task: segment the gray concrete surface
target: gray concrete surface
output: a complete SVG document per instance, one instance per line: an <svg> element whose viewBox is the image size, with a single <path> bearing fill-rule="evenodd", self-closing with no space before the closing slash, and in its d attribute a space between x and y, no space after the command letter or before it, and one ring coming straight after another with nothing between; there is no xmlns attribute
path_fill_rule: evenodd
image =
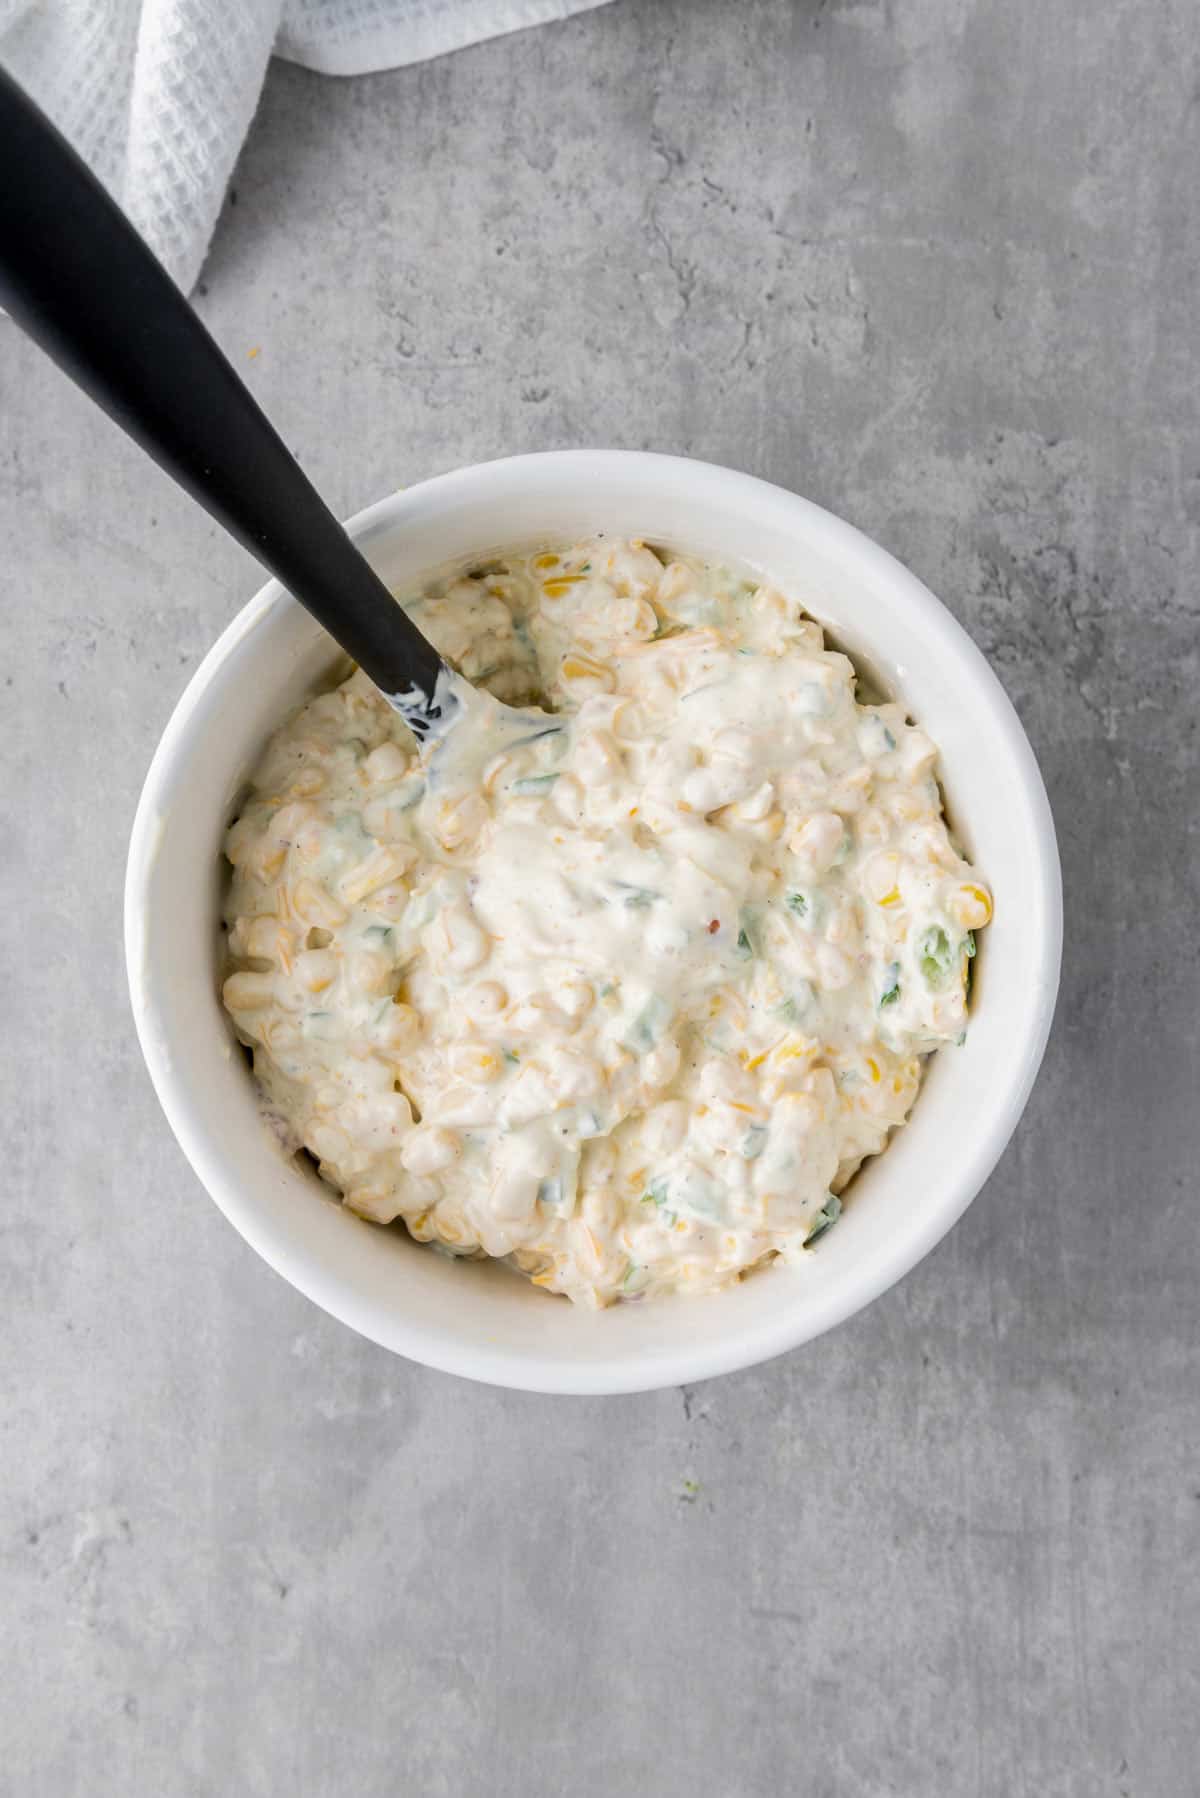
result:
<svg viewBox="0 0 1200 1798"><path fill-rule="evenodd" d="M205 273L199 305L335 505L346 511L424 473L510 450L590 442L669 448L737 464L807 493L860 523L918 570L966 623L1005 677L1045 768L1065 855L1068 948L1062 1002L1042 1077L1016 1141L968 1218L902 1287L810 1350L699 1389L614 1401L552 1401L479 1389L390 1358L321 1315L257 1262L203 1196L155 1107L128 1019L120 945L121 862L138 786L161 726L206 645L257 583L257 573L20 339L0 326L0 627L2 631L5 1202L3 1206L0 1790L21 1796L240 1794L900 1798L1190 1798L1200 1790L1198 1579L1197 579L1200 512L1200 116L1195 14L1187 0L742 0L619 0L607 10L406 72L343 84L275 66Z"/></svg>

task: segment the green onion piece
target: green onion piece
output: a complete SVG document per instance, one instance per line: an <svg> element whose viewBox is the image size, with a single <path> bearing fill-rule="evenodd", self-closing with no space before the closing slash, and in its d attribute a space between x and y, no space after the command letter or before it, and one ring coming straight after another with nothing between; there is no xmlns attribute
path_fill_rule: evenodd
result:
<svg viewBox="0 0 1200 1798"><path fill-rule="evenodd" d="M919 969L926 982L932 986L939 986L947 979L953 964L953 957L949 935L943 927L934 925L925 930L918 939L916 945L916 955Z"/></svg>
<svg viewBox="0 0 1200 1798"><path fill-rule="evenodd" d="M654 994L631 1024L628 1046L639 1053L651 1050L669 1014L669 1005L659 996Z"/></svg>
<svg viewBox="0 0 1200 1798"><path fill-rule="evenodd" d="M559 778L558 772L543 775L526 777L515 780L510 789L513 794L519 796L544 796Z"/></svg>
<svg viewBox="0 0 1200 1798"><path fill-rule="evenodd" d="M809 1246L828 1230L841 1216L843 1208L841 1200L838 1196L830 1194L825 1205L818 1215L815 1225L805 1240L805 1246Z"/></svg>
<svg viewBox="0 0 1200 1798"><path fill-rule="evenodd" d="M741 1143L741 1154L745 1160L755 1160L763 1153L768 1137L768 1128L762 1124L751 1125Z"/></svg>
<svg viewBox="0 0 1200 1798"><path fill-rule="evenodd" d="M891 1005L898 1001L900 994L900 985L899 978L900 970L899 963L893 962L886 969L884 979L884 987L880 997L879 1003L881 1007Z"/></svg>
<svg viewBox="0 0 1200 1798"><path fill-rule="evenodd" d="M735 947L737 955L744 960L749 960L761 951L759 919L756 912L750 907L744 907L741 912L739 921L740 925Z"/></svg>
<svg viewBox="0 0 1200 1798"><path fill-rule="evenodd" d="M559 735L563 730L563 726L559 724L552 724L543 727L529 734L513 740L508 746L511 750L549 737Z"/></svg>
<svg viewBox="0 0 1200 1798"><path fill-rule="evenodd" d="M662 898L662 894L652 889L632 883L614 879L609 884L624 896L623 903L627 908L636 909L647 908Z"/></svg>
<svg viewBox="0 0 1200 1798"><path fill-rule="evenodd" d="M672 1227L676 1221L676 1213L667 1207L668 1183L665 1177L659 1177L651 1181L640 1202L645 1205L653 1205L660 1214L665 1224Z"/></svg>

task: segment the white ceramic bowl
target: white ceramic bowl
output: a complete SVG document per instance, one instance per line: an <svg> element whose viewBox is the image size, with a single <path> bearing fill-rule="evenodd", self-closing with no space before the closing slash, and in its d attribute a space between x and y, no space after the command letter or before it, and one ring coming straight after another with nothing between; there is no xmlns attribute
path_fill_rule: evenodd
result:
<svg viewBox="0 0 1200 1798"><path fill-rule="evenodd" d="M442 563L540 539L571 540L598 530L670 543L764 570L796 596L879 686L900 698L939 745L949 813L968 854L995 891L996 917L981 942L968 1043L934 1058L910 1121L855 1181L844 1217L800 1271L772 1265L720 1295L587 1312L544 1294L497 1265L453 1262L344 1212L312 1173L284 1160L260 1120L248 1066L219 1003L216 956L223 833L268 733L329 673L337 655L328 637L274 581L265 586L223 634L190 681L154 756L134 823L126 881L126 949L134 1015L146 1060L164 1110L191 1165L225 1215L269 1264L327 1311L378 1343L431 1366L500 1385L552 1392L611 1393L689 1382L756 1363L818 1336L880 1295L935 1245L983 1185L1016 1126L1044 1050L1056 995L1061 945L1061 886L1053 823L1036 762L1010 702L982 655L940 603L884 550L814 504L740 473L656 454L581 451L519 457L464 469L397 494L359 514L347 527L391 586L410 590Z"/></svg>

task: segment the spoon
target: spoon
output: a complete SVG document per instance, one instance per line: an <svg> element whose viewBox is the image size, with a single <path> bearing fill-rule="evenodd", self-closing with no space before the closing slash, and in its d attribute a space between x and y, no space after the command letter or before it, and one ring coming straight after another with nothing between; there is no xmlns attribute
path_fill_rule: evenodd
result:
<svg viewBox="0 0 1200 1798"><path fill-rule="evenodd" d="M0 302L36 343L288 590L360 666L419 738L441 735L475 693L420 633L334 517L185 298L75 151L11 78L0 74ZM487 700L493 724L506 712L527 727L529 716Z"/></svg>

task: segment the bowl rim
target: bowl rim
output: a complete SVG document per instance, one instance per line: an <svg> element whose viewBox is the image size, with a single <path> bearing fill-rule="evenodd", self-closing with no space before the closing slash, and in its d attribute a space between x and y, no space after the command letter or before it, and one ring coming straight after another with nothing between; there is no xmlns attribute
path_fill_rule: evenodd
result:
<svg viewBox="0 0 1200 1798"><path fill-rule="evenodd" d="M1017 1076L1000 1093L943 1203L915 1214L913 1224L859 1284L830 1303L799 1309L794 1316L764 1313L761 1325L726 1341L690 1343L640 1361L626 1357L567 1364L542 1351L482 1350L448 1336L431 1344L425 1331L380 1310L261 1217L196 1113L152 1020L150 998L140 974L147 896L166 791L177 765L187 757L192 718L235 648L274 608L298 605L276 579L268 580L226 626L192 674L159 739L143 784L131 831L124 890L124 937L127 976L135 1028L156 1095L177 1141L208 1194L251 1248L290 1284L341 1322L384 1347L437 1370L511 1389L557 1394L600 1395L650 1390L703 1380L758 1364L814 1339L860 1311L910 1271L952 1227L980 1191L1012 1136L1032 1089L1048 1039L1057 999L1062 947L1062 885L1055 827L1040 769L1013 704L990 663L957 619L908 568L856 527L812 501L753 475L710 463L657 452L578 448L498 458L457 468L386 496L351 516L344 528L361 545L390 530L412 505L454 499L455 490L518 473L531 484L552 466L598 464L651 485L655 479L720 482L732 509L781 504L822 532L840 558L875 567L972 676L976 699L988 706L1011 754L1038 850L1034 878L1034 915L1026 919L1037 946L1030 1002L1021 1016L1022 1047Z"/></svg>

